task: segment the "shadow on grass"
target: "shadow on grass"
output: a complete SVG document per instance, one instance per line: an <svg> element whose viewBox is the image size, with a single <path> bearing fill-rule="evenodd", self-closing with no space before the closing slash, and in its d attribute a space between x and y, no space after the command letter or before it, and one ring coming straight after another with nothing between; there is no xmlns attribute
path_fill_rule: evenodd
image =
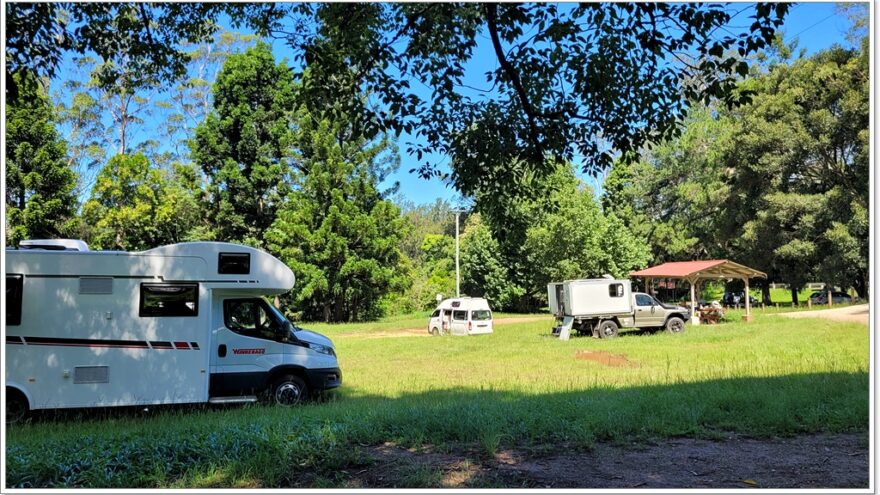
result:
<svg viewBox="0 0 880 495"><path fill-rule="evenodd" d="M391 442L402 446L442 449L466 444L486 457L507 446L565 445L569 449L589 450L598 442L646 441L676 437L718 439L732 432L753 437L792 436L800 433L862 431L868 428L868 372L840 372L761 377L748 377L618 388L605 387L549 393L460 388L424 391L391 398L345 390L296 409L266 406L227 408L195 406L152 408L150 415L133 408L67 412L44 415L32 423L7 429L7 484L20 487L119 487L196 486L200 479L216 479L217 466L222 466L227 480L245 479L260 486L312 486L315 480L340 480L340 469L368 468L372 462L363 447Z"/></svg>

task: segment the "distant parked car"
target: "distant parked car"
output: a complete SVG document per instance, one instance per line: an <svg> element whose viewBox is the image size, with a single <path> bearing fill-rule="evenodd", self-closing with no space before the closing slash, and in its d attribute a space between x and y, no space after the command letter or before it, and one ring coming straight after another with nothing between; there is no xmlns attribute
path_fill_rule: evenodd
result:
<svg viewBox="0 0 880 495"><path fill-rule="evenodd" d="M828 291L818 291L810 294L810 300L812 304L827 304L828 300ZM851 303L854 299L846 293L833 291L832 294L832 304L838 304Z"/></svg>
<svg viewBox="0 0 880 495"><path fill-rule="evenodd" d="M741 304L745 304L743 292L726 292L722 298L722 304L726 306L735 306ZM749 296L749 301L751 306L755 306L759 303L758 299L752 296Z"/></svg>

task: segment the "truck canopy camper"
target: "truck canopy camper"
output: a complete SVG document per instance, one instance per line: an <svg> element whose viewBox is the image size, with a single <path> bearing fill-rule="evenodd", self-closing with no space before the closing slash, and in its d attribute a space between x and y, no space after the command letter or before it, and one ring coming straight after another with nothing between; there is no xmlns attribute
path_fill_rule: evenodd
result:
<svg viewBox="0 0 880 495"><path fill-rule="evenodd" d="M680 306L664 304L647 293L632 292L630 280L616 280L608 274L604 278L573 280L548 284L548 300L550 309L556 318L556 324L552 333L567 341L572 328L579 333L601 338L612 338L617 336L620 328L664 328L670 333L682 333L685 329L685 322L689 317L689 309Z"/></svg>
<svg viewBox="0 0 880 495"><path fill-rule="evenodd" d="M298 403L312 393L340 386L341 375L333 343L325 337L302 329L291 323L264 298L288 292L294 285L294 274L283 262L260 250L230 243L202 242L175 244L140 252L90 251L82 240L23 241L18 249L6 250L6 363L7 421L16 420L33 409L96 407L209 402L213 403L254 402L261 395L285 406Z"/></svg>

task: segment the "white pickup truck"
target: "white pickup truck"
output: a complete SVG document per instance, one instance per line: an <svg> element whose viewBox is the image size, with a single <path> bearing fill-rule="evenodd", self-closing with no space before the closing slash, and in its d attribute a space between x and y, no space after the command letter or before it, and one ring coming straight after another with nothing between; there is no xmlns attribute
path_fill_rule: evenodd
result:
<svg viewBox="0 0 880 495"><path fill-rule="evenodd" d="M630 280L617 280L609 278L574 280L548 284L548 298L550 310L556 315L556 325L552 332L563 339L567 339L571 330L601 338L612 338L617 336L620 328L665 328L668 332L676 334L685 331L685 323L690 317L690 311L684 307L665 304L646 293L632 293Z"/></svg>

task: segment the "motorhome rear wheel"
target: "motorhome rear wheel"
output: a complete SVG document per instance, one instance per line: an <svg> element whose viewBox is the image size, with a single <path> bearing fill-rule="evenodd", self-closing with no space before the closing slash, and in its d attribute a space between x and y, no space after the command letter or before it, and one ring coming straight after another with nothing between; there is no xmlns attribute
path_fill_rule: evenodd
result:
<svg viewBox="0 0 880 495"><path fill-rule="evenodd" d="M13 388L7 388L6 395L6 423L10 424L20 422L26 417L29 408L26 397L19 391Z"/></svg>

